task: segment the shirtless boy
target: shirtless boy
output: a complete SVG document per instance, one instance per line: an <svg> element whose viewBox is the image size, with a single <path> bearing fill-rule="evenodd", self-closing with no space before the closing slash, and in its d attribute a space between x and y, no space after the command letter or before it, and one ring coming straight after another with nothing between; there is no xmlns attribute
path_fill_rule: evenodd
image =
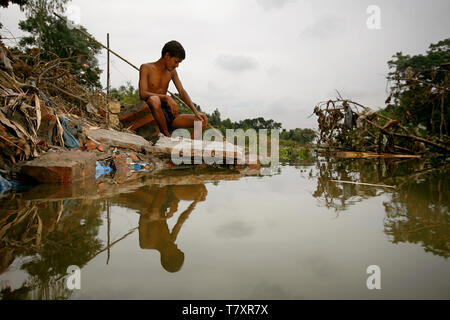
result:
<svg viewBox="0 0 450 320"><path fill-rule="evenodd" d="M176 69L185 57L185 50L178 41L170 41L163 46L161 58L155 62L142 64L140 68L139 88L140 98L147 102L160 129L163 134L170 137L169 131L179 128L194 128L194 121L202 121L202 130L204 130L208 122L206 115L197 111L188 94L183 87L177 73ZM172 98L167 95L168 86L171 79L172 80L181 98L193 112L195 114L179 114L178 106Z"/></svg>

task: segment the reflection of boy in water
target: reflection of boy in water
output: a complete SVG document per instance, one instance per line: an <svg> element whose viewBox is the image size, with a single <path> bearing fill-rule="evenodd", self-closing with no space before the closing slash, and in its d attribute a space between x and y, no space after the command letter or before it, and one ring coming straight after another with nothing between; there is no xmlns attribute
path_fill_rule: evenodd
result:
<svg viewBox="0 0 450 320"><path fill-rule="evenodd" d="M206 200L207 188L202 184L197 185L181 185L165 186L152 191L154 197L146 209L141 209L141 214L139 222L139 237L140 247L144 249L155 249L159 251L161 255L161 264L168 272L176 272L180 270L184 261L184 254L177 246L175 242L182 225L194 209L197 202ZM167 221L178 209L178 204L180 200L194 200L189 206L179 217L171 233Z"/></svg>

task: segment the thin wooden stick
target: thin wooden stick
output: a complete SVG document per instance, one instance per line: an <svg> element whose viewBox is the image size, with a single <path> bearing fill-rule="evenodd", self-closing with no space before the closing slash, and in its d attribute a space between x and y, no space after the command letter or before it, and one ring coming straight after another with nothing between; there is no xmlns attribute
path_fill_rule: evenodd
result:
<svg viewBox="0 0 450 320"><path fill-rule="evenodd" d="M87 33L82 30L78 28L74 27L74 29L78 30L80 32L91 40L95 42L121 59L125 62L127 63L134 68L139 71L139 68L138 68L130 62L116 53L112 50L107 47ZM53 12L55 16L56 16L62 20L66 23L68 21L56 13L54 12Z"/></svg>
<svg viewBox="0 0 450 320"><path fill-rule="evenodd" d="M110 256L110 240L111 224L110 209L110 205L109 200L106 200L107 212L107 245L108 249L107 254L107 260L106 264L109 264Z"/></svg>
<svg viewBox="0 0 450 320"><path fill-rule="evenodd" d="M376 184L364 183L360 182L348 181L335 180L331 180L332 182L345 183L351 184L364 185L371 186L384 187L395 188L395 186L386 185Z"/></svg>
<svg viewBox="0 0 450 320"><path fill-rule="evenodd" d="M104 248L93 255L89 260L90 261L98 255L103 252L110 249L112 246L121 241L127 237L131 234L140 227L136 227L132 229L126 234L120 238L111 243Z"/></svg>
<svg viewBox="0 0 450 320"><path fill-rule="evenodd" d="M88 102L87 100L75 95L70 93L63 89L57 86L52 83L48 83L46 84L51 86L50 87L63 93L70 97L82 102L86 103Z"/></svg>
<svg viewBox="0 0 450 320"><path fill-rule="evenodd" d="M107 33L107 49L108 47L107 54L107 103L108 101L107 108L106 121L107 127L109 130L110 120L110 108L109 104L111 100L110 97L110 60L109 41L109 33Z"/></svg>
<svg viewBox="0 0 450 320"><path fill-rule="evenodd" d="M23 151L26 151L23 149L19 146L5 137L1 136L0 137L1 138L12 144Z"/></svg>

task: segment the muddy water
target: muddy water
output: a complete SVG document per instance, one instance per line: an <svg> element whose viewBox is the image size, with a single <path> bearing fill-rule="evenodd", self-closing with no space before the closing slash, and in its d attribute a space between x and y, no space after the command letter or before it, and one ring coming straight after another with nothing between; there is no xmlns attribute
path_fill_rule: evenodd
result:
<svg viewBox="0 0 450 320"><path fill-rule="evenodd" d="M381 299L450 298L450 233L449 198L450 182L448 169L428 170L421 161L363 160L339 160L327 161L323 159L282 166L274 176L242 177L226 173L184 176L182 172L172 179L143 179L119 186L99 182L95 190L87 191L91 186L76 186L71 189L54 189L40 186L22 193L3 195L0 201L0 286L2 299ZM65 276L70 265L79 266L81 289L68 290ZM380 269L380 290L367 288L367 267L376 264ZM393 185L397 188L367 186L332 182L331 179Z"/></svg>

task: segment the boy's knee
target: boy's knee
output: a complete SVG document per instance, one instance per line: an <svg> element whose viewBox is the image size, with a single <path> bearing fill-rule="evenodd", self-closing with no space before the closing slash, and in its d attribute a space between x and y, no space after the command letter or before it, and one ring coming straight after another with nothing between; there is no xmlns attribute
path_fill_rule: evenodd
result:
<svg viewBox="0 0 450 320"><path fill-rule="evenodd" d="M147 101L148 104L151 108L156 109L160 108L161 106L160 98L156 96L151 96Z"/></svg>

